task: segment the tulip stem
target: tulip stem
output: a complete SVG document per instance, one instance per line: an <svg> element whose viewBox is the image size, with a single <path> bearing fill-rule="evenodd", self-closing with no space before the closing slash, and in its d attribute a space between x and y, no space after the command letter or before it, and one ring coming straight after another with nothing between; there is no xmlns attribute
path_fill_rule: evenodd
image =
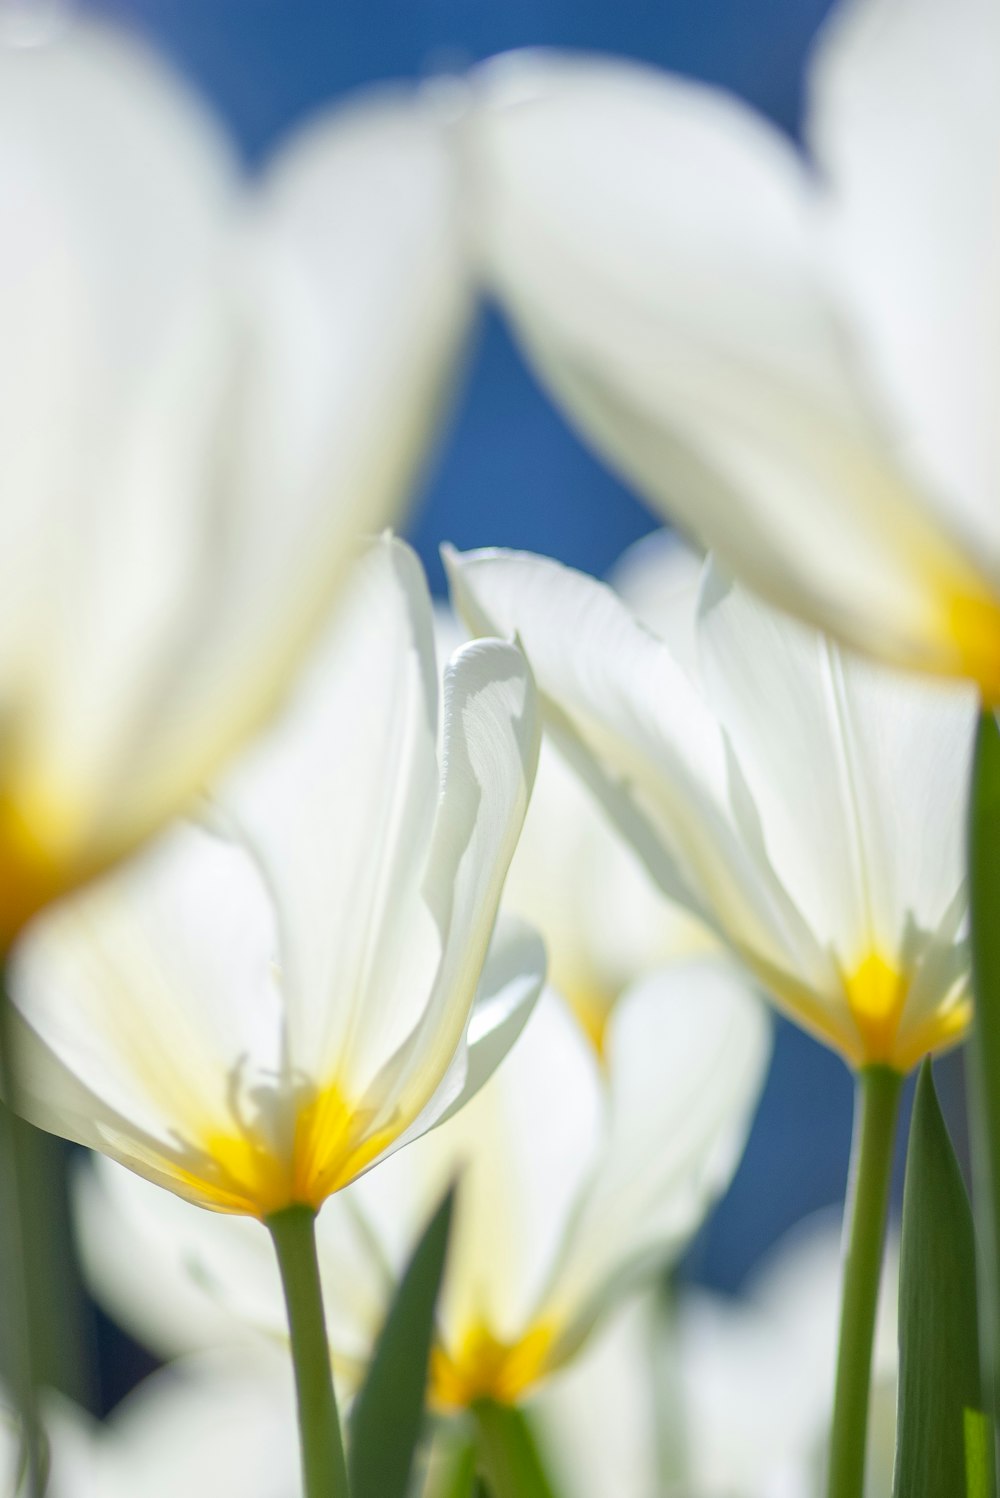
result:
<svg viewBox="0 0 1000 1498"><path fill-rule="evenodd" d="M33 1336L32 1311L37 1303L30 1276L28 1195L30 1162L24 1150L29 1138L28 1127L13 1113L17 1082L12 1056L12 1026L4 963L0 963L0 1270L3 1287L3 1373L9 1384L19 1417L25 1491L29 1498L41 1498L44 1488L41 1429L38 1400L37 1338Z"/></svg>
<svg viewBox="0 0 1000 1498"><path fill-rule="evenodd" d="M896 1130L903 1078L898 1072L881 1064L862 1068L857 1077L855 1118L845 1231L846 1243L838 1356L827 1487L828 1498L863 1498L872 1354Z"/></svg>
<svg viewBox="0 0 1000 1498"><path fill-rule="evenodd" d="M342 1435L336 1403L320 1281L315 1236L315 1211L306 1205L294 1205L270 1215L265 1221L275 1248L282 1281L287 1312L296 1389L305 1498L347 1498L349 1490Z"/></svg>

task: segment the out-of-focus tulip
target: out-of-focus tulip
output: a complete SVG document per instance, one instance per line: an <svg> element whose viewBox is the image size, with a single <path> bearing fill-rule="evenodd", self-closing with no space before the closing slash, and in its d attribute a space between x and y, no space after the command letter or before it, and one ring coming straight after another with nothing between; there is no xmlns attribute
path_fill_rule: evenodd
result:
<svg viewBox="0 0 1000 1498"><path fill-rule="evenodd" d="M111 1155L150 1179L206 1207L264 1218L295 1202L315 1207L371 1165L436 1123L479 1087L518 1032L540 988L545 960L539 940L519 925L500 931L488 956L503 881L526 809L539 747L534 688L523 654L512 644L476 641L455 654L445 672L441 763L437 752L438 682L430 599L419 563L404 545L385 537L359 562L347 596L287 716L220 790L219 830L181 825L136 860L40 919L22 941L12 974L21 1111L41 1126Z"/></svg>
<svg viewBox="0 0 1000 1498"><path fill-rule="evenodd" d="M857 1066L880 1062L902 1071L962 1036L970 1014L963 857L964 802L976 707L973 689L896 674L854 656L708 572L690 629L696 635L698 670L684 671L667 644L637 622L610 589L553 562L519 553L483 552L449 558L456 604L475 633L517 633L532 663L552 732L668 895L700 916L757 974L781 1008Z"/></svg>
<svg viewBox="0 0 1000 1498"><path fill-rule="evenodd" d="M219 127L177 78L139 44L107 26L77 18L39 47L0 46L0 408L4 412L0 455L0 693L5 729L0 771L0 938L5 946L41 905L117 860L179 807L272 707L337 589L362 532L376 532L398 509L422 455L467 313L447 128L425 96L379 90L316 120L287 142L258 180L243 176Z"/></svg>
<svg viewBox="0 0 1000 1498"><path fill-rule="evenodd" d="M995 437L1000 394L1000 238L996 162L1000 147L1000 9L986 0L843 0L821 34L807 90L809 161L765 119L717 89L618 59L539 53L511 54L480 71L468 145L484 268L545 379L587 436L653 501L716 552L728 570L783 608L894 664L972 677L990 703L1000 702L1000 450Z"/></svg>
<svg viewBox="0 0 1000 1498"><path fill-rule="evenodd" d="M332 1345L347 1381L356 1380L416 1234L449 1181L458 1175L459 1191L431 1366L431 1399L440 1409L456 1409L486 1395L513 1403L574 1356L596 1321L626 1290L676 1254L726 1184L739 1157L769 1050L766 1012L723 960L704 958L669 968L636 984L620 1000L609 1019L602 1061L565 1003L548 989L526 1030L490 1082L459 1114L327 1204L316 1223ZM179 1325L199 1342L210 1325L212 1340L240 1335L240 1322L281 1335L280 1288L273 1270L240 1221L199 1214L110 1164L82 1192L85 1255L102 1299L124 1323L159 1350L176 1350ZM210 1303L210 1322L197 1312Z"/></svg>
<svg viewBox="0 0 1000 1498"><path fill-rule="evenodd" d="M106 1422L100 1424L66 1403L51 1404L47 1421L52 1467L48 1492L52 1498L132 1498L138 1491L150 1498L216 1498L221 1493L238 1492L250 1498L299 1498L301 1491L295 1412L289 1382L257 1367L244 1368L233 1359L190 1359L150 1376L131 1393Z"/></svg>
<svg viewBox="0 0 1000 1498"><path fill-rule="evenodd" d="M540 1395L533 1409L566 1491L576 1498L602 1498L610 1491L633 1498L819 1498L834 1367L840 1267L840 1228L824 1216L796 1227L757 1270L747 1291L736 1300L683 1289L669 1312L646 1297L629 1305L588 1348L576 1365ZM891 1245L885 1266L876 1339L870 1452L866 1492L873 1498L890 1498L895 1420L897 1253Z"/></svg>

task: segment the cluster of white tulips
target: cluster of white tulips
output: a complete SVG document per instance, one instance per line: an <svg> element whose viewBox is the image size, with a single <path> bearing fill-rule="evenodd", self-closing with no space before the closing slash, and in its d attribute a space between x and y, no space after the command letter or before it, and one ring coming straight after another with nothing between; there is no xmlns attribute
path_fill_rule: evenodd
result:
<svg viewBox="0 0 1000 1498"><path fill-rule="evenodd" d="M821 1498L994 1498L1000 1379L1000 688L1000 4L993 0L842 0L820 37L811 71L805 149L717 90L613 58L518 53L422 88L376 88L311 120L250 180L207 110L133 37L75 15L0 39L0 1324L0 1498ZM498 302L537 373L587 440L688 538L656 533L604 583L525 552L445 550L452 608L435 607L417 556L394 535L456 381L477 303ZM768 1003L840 1055L857 1077L856 1139L844 1224L801 1226L738 1303L683 1289L670 1273L738 1166L770 1059ZM37 1238L35 1199L54 1192L33 1128L75 1142L70 1181L82 1272L105 1310L164 1363L102 1426L47 1388L41 1355L64 1266ZM934 1092L929 1057L970 1039L975 1215ZM887 1225L903 1080L917 1069L899 1244Z"/></svg>

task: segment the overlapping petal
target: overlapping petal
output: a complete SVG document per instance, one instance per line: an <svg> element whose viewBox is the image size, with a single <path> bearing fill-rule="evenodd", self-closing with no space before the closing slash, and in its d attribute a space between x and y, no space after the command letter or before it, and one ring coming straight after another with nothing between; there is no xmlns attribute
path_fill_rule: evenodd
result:
<svg viewBox="0 0 1000 1498"><path fill-rule="evenodd" d="M887 160L894 165L892 201L923 171L922 134L933 130L930 112L910 130L934 51L933 30L949 27L942 5L867 1L844 48L866 110L836 97L819 122L835 160L865 161L850 180L857 222L850 226L873 302L906 246L906 270L869 326L836 256L815 174L780 134L743 105L715 90L620 60L540 53L511 54L481 71L468 151L487 275L543 375L585 433L644 493L714 551L729 570L779 604L898 664L975 677L990 696L1000 693L1000 589L994 520L983 521L982 504L953 504L941 460L925 470L913 462L962 407L963 430L984 411L963 407L966 377L993 390L982 371L994 357L986 320L977 331L976 373L955 381L925 440L915 434L874 346L883 324L914 314L897 338L909 388L949 382L954 358L929 374L924 315L955 348L982 311L963 269L989 268L995 223L977 240L974 231L992 214L995 172L981 178L975 165L996 155L994 45L985 34L972 90L934 148L930 182L919 188L915 207L868 257L876 205L883 221L893 207L877 189ZM950 28L942 70L958 90L970 28ZM865 145L871 115L890 121L870 157ZM959 258L938 255L941 235L963 242ZM948 213L956 195L972 213ZM978 450L993 441L987 416ZM933 287L920 269L934 261ZM955 183L948 163L962 161Z"/></svg>
<svg viewBox="0 0 1000 1498"><path fill-rule="evenodd" d="M518 1032L543 980L544 954L537 939L522 929L501 933L494 964L486 963L502 885L526 808L539 748L532 679L521 650L497 640L470 644L447 667L440 789L435 748L434 657L428 592L412 553L388 536L371 547L287 720L220 794L219 827L182 826L155 845L134 865L106 878L41 921L26 939L14 971L20 1062L16 1104L38 1123L92 1146L203 1205L262 1217L295 1200L314 1205L441 1116L483 1080Z"/></svg>
<svg viewBox="0 0 1000 1498"><path fill-rule="evenodd" d="M457 604L475 630L517 632L533 664L555 734L667 893L688 903L756 971L783 1007L855 1062L888 1061L906 1071L925 1053L958 1039L969 1019L969 1003L961 833L976 705L972 688L906 677L856 660L823 637L708 574L695 626L700 659L697 682L682 672L665 645L632 619L608 589L544 559L487 551L449 560Z"/></svg>
<svg viewBox="0 0 1000 1498"><path fill-rule="evenodd" d="M76 19L45 46L0 51L0 201L8 228L0 254L1 402L4 410L0 694L8 727L0 776L0 842L18 898L4 922L9 933L52 894L110 862L178 808L274 704L295 662L318 627L363 531L377 530L399 507L422 454L465 322L468 301L446 129L430 102L412 93L375 93L337 109L290 140L256 184L242 178L219 129L181 83L137 43L97 22Z"/></svg>

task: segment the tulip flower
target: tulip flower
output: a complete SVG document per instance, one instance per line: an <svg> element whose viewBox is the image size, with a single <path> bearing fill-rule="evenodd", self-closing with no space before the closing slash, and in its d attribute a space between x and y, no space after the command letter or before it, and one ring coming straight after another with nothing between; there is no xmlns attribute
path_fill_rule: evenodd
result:
<svg viewBox="0 0 1000 1498"><path fill-rule="evenodd" d="M220 789L212 826L181 825L136 859L32 924L12 969L21 1111L40 1126L97 1149L200 1206L262 1219L273 1233L288 1290L290 1254L302 1265L303 1231L325 1199L455 1109L481 1085L520 1029L541 984L545 960L539 940L519 925L500 933L488 957L502 885L525 812L539 746L533 684L521 650L502 641L473 642L454 655L445 672L441 760L437 749L438 689L431 604L421 569L410 549L386 536L364 556L315 664L280 726ZM323 1467L307 1482L308 1497L338 1491L332 1468ZM310 1307L301 1335L322 1336L322 1309Z"/></svg>
<svg viewBox="0 0 1000 1498"><path fill-rule="evenodd" d="M961 1039L970 1015L962 848L963 814L976 706L973 692L962 685L924 682L865 662L709 572L686 628L696 633L698 676L682 668L669 646L636 621L609 588L546 559L515 553L481 552L448 558L456 604L474 632L517 632L532 664L557 742L561 743L667 895L688 907L752 968L782 1010L859 1067L878 1063L906 1073L926 1054Z"/></svg>
<svg viewBox="0 0 1000 1498"><path fill-rule="evenodd" d="M438 114L420 95L373 93L317 119L285 144L256 181L244 177L218 124L161 62L111 27L76 17L52 40L35 47L0 46L0 317L0 403L3 407L0 664L5 730L0 772L0 941L5 948L40 906L118 860L178 809L271 709L339 585L361 532L376 531L398 509L421 455L467 311L448 152Z"/></svg>
<svg viewBox="0 0 1000 1498"><path fill-rule="evenodd" d="M839 5L820 35L806 87L806 156L770 123L721 90L623 60L531 51L500 58L479 71L469 153L484 271L539 371L586 437L649 499L714 551L729 571L785 609L894 664L974 679L988 704L1000 703L1000 479L994 430L1000 387L996 266L1000 259L1000 222L993 206L1000 127L995 60L1000 47L997 7L976 0L857 0Z"/></svg>
<svg viewBox="0 0 1000 1498"><path fill-rule="evenodd" d="M515 1405L578 1353L596 1322L635 1284L677 1255L727 1182L738 1160L769 1054L769 1028L761 1005L723 959L703 957L679 962L631 985L610 1015L602 1058L567 1004L549 988L521 1038L487 1085L456 1116L327 1204L317 1221L320 1260L339 1368L348 1387L357 1381L414 1238L445 1186L458 1172L459 1190L431 1365L430 1398L437 1409L455 1411L486 1397ZM99 1296L124 1324L161 1354L244 1340L244 1327L280 1334L280 1286L244 1223L197 1213L109 1163L84 1180L80 1200L85 1258Z"/></svg>
<svg viewBox="0 0 1000 1498"><path fill-rule="evenodd" d="M601 1498L611 1490L625 1498L646 1498L655 1493L683 1494L687 1498L759 1498L819 1494L835 1344L840 1247L838 1226L824 1213L793 1228L754 1271L749 1286L735 1299L681 1286L668 1308L646 1295L621 1311L564 1377L544 1389L535 1407L536 1420L563 1489L574 1498ZM865 1491L873 1498L890 1498L895 1430L897 1253L894 1244L887 1255L876 1337L872 1442Z"/></svg>
<svg viewBox="0 0 1000 1498"><path fill-rule="evenodd" d="M682 632L682 655L693 631L697 657L686 671L665 642L636 621L608 588L549 561L525 555L484 552L449 558L456 604L474 632L516 631L531 661L554 734L667 894L700 917L757 975L782 1010L840 1053L858 1072L858 1112L828 1498L858 1498L863 1480L872 1333L902 1075L926 1055L961 1039L971 1015L963 850L964 813L977 701L971 686L894 673L857 657L708 571L694 620Z"/></svg>

